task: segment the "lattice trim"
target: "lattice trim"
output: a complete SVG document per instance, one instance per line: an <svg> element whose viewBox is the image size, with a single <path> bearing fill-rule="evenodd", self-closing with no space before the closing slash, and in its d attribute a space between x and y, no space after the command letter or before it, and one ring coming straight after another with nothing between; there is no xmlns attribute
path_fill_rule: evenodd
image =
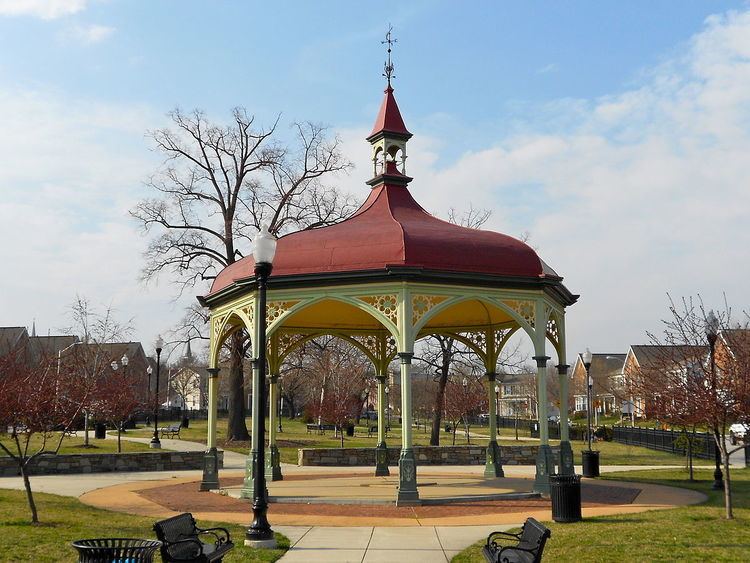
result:
<svg viewBox="0 0 750 563"><path fill-rule="evenodd" d="M412 295L412 324L416 325L423 316L435 306L447 299L445 296L420 294Z"/></svg>
<svg viewBox="0 0 750 563"><path fill-rule="evenodd" d="M295 301L272 301L267 303L266 320L267 326L269 326L275 321L291 309L295 305L301 301L297 300Z"/></svg>
<svg viewBox="0 0 750 563"><path fill-rule="evenodd" d="M494 336L495 338L496 347L499 347L507 336L511 333L513 329L507 328L495 330Z"/></svg>
<svg viewBox="0 0 750 563"><path fill-rule="evenodd" d="M546 329L546 333L549 339L556 345L558 344L559 340L559 331L557 321L555 317L551 316L547 322Z"/></svg>
<svg viewBox="0 0 750 563"><path fill-rule="evenodd" d="M487 349L487 337L486 332L482 331L466 331L464 332L458 332L457 334L470 342L480 350L485 353Z"/></svg>
<svg viewBox="0 0 750 563"><path fill-rule="evenodd" d="M254 310L255 308L253 303L241 308L241 312L246 315L247 318L251 324L251 326L254 322Z"/></svg>
<svg viewBox="0 0 750 563"><path fill-rule="evenodd" d="M535 304L533 301L525 300L507 300L502 302L513 310L520 316L533 328L535 327Z"/></svg>
<svg viewBox="0 0 750 563"><path fill-rule="evenodd" d="M354 335L350 335L350 338L358 343L363 348L375 358L379 358L380 354L380 338L374 334L358 334Z"/></svg>
<svg viewBox="0 0 750 563"><path fill-rule="evenodd" d="M397 325L398 319L398 294L387 294L385 295L376 295L360 297L358 299L372 306L392 322Z"/></svg>
<svg viewBox="0 0 750 563"><path fill-rule="evenodd" d="M283 358L303 340L309 335L290 332L280 332L278 335L278 354L280 358Z"/></svg>

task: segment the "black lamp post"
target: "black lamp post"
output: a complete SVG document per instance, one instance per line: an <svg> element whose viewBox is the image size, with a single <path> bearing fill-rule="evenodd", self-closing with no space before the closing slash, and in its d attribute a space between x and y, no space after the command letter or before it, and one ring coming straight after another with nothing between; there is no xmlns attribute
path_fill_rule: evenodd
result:
<svg viewBox="0 0 750 563"><path fill-rule="evenodd" d="M258 299L257 318L259 339L257 344L258 354L257 360L258 374L259 412L253 412L253 418L258 417L257 426L259 448L253 460L253 520L246 532L245 545L255 547L273 548L276 544L273 532L267 518L268 502L266 496L265 461L265 411L267 403L266 387L266 304L267 282L272 270L272 265L276 247L276 239L268 230L267 224L262 226L254 241L255 274L258 286Z"/></svg>
<svg viewBox="0 0 750 563"><path fill-rule="evenodd" d="M390 423L391 413L389 393L390 391L389 386L385 386L384 393L385 391L386 399L386 405L387 419L386 432L390 431Z"/></svg>
<svg viewBox="0 0 750 563"><path fill-rule="evenodd" d="M155 349L157 357L156 362L156 380L155 389L154 412L154 430L152 438L149 445L151 449L160 449L161 445L158 433L158 421L159 399L160 364L160 357L163 345L163 338L159 335L155 343Z"/></svg>
<svg viewBox="0 0 750 563"><path fill-rule="evenodd" d="M716 384L715 351L715 344L717 339L719 322L712 309L707 315L706 336L709 344L711 381L713 391L716 395ZM712 485L712 490L720 490L724 488L723 475L721 468L721 454L719 444L715 443L715 460L714 481Z"/></svg>
<svg viewBox="0 0 750 563"><path fill-rule="evenodd" d="M583 363L586 371L587 383L587 431L588 451L592 451L592 420L591 422L592 415L591 410L593 381L590 375L590 369L592 361L592 354L588 347L582 356Z"/></svg>
<svg viewBox="0 0 750 563"><path fill-rule="evenodd" d="M496 430L496 434L500 436L500 428L498 423L499 419L499 398L500 386L496 384L494 388L495 394L495 404Z"/></svg>

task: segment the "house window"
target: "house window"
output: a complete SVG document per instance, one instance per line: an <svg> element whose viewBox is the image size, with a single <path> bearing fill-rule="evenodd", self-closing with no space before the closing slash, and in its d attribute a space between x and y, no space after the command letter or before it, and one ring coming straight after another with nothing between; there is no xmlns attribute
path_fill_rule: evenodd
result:
<svg viewBox="0 0 750 563"><path fill-rule="evenodd" d="M576 396L575 399L575 411L581 411L586 410L586 397L584 396Z"/></svg>

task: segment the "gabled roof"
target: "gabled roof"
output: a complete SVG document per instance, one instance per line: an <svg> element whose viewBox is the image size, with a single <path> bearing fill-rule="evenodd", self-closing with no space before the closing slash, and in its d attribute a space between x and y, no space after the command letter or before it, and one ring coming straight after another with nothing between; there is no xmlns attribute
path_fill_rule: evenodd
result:
<svg viewBox="0 0 750 563"><path fill-rule="evenodd" d="M735 350L744 349L745 351L750 350L750 329L744 328L737 328L733 329L724 329L720 332L719 336L731 353L735 353Z"/></svg>
<svg viewBox="0 0 750 563"><path fill-rule="evenodd" d="M0 327L0 356L5 355L12 351L21 344L25 336L27 336L27 329L24 327Z"/></svg>
<svg viewBox="0 0 750 563"><path fill-rule="evenodd" d="M62 335L57 335L53 336L35 336L29 338L29 344L32 358L39 360L56 357L58 353L70 346L79 341L78 336Z"/></svg>
<svg viewBox="0 0 750 563"><path fill-rule="evenodd" d="M632 345L630 348L632 353L641 369L645 370L659 368L658 364L670 358L675 364L689 360L697 359L705 357L709 351L708 346L680 345Z"/></svg>

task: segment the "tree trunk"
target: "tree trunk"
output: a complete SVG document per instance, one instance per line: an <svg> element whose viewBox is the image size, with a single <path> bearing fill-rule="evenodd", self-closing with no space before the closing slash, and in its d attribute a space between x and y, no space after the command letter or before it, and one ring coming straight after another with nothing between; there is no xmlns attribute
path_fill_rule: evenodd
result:
<svg viewBox="0 0 750 563"><path fill-rule="evenodd" d="M455 445L456 441L457 423L457 422L453 424L452 441L452 445L456 446Z"/></svg>
<svg viewBox="0 0 750 563"><path fill-rule="evenodd" d="M241 332L236 332L230 337L231 341L230 345L231 349L229 379L229 395L228 406L227 439L230 441L246 441L250 439L245 420L244 382L243 369L243 341Z"/></svg>
<svg viewBox="0 0 750 563"><path fill-rule="evenodd" d="M466 418L465 421L465 430L466 434L467 444L471 445L470 438L470 426L468 420L468 418Z"/></svg>
<svg viewBox="0 0 750 563"><path fill-rule="evenodd" d="M33 524L39 524L37 508L34 500L29 477L23 458L19 458L19 466L24 484L27 499L31 514Z"/></svg>
<svg viewBox="0 0 750 563"><path fill-rule="evenodd" d="M121 446L121 434L123 422L120 422L117 427L117 449L118 453L122 453Z"/></svg>
<svg viewBox="0 0 750 563"><path fill-rule="evenodd" d="M444 407L445 397L445 391L448 379L450 363L449 358L446 358L444 353L438 384L438 388L433 409L433 416L430 443L431 446L440 446L441 417Z"/></svg>
<svg viewBox="0 0 750 563"><path fill-rule="evenodd" d="M722 452L722 457L724 468L724 488L725 510L725 515L726 519L733 519L733 512L731 486L729 460L729 455L724 448Z"/></svg>
<svg viewBox="0 0 750 563"><path fill-rule="evenodd" d="M296 417L296 406L292 397L288 396L285 399L289 406L289 419L293 421Z"/></svg>

